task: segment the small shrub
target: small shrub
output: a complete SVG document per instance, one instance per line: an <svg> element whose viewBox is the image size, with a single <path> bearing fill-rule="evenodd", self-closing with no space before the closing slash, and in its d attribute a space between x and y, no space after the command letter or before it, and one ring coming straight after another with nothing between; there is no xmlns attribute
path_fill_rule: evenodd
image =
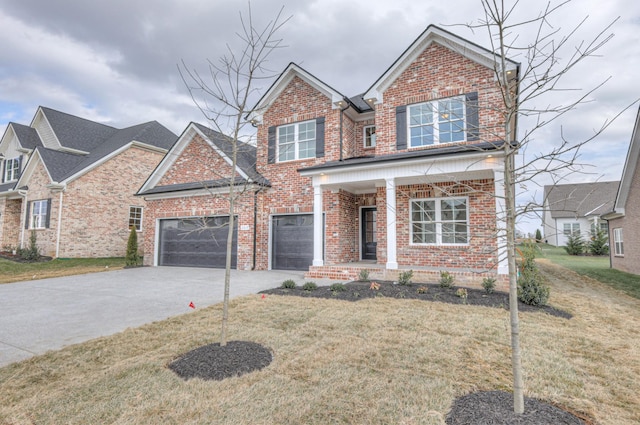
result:
<svg viewBox="0 0 640 425"><path fill-rule="evenodd" d="M455 276L451 275L448 271L440 271L440 279L439 283L440 287L446 288L450 288L453 287L454 277Z"/></svg>
<svg viewBox="0 0 640 425"><path fill-rule="evenodd" d="M602 229L598 228L596 230L591 232L591 237L589 242L587 248L590 254L597 256L609 255L608 237L606 233Z"/></svg>
<svg viewBox="0 0 640 425"><path fill-rule="evenodd" d="M296 284L294 280L290 279L288 279L282 282L281 287L283 289L294 289L296 288Z"/></svg>
<svg viewBox="0 0 640 425"><path fill-rule="evenodd" d="M492 277L485 277L482 282L482 286L487 294L490 294L494 292L495 288L496 279Z"/></svg>
<svg viewBox="0 0 640 425"><path fill-rule="evenodd" d="M542 240L542 235L540 229L536 229L535 235L535 239L536 243L540 243Z"/></svg>
<svg viewBox="0 0 640 425"><path fill-rule="evenodd" d="M346 291L346 288L344 284L340 283L335 283L331 285L329 289L335 294L337 293Z"/></svg>
<svg viewBox="0 0 640 425"><path fill-rule="evenodd" d="M422 286L418 288L416 292L419 294L426 294L428 290L428 288L424 286Z"/></svg>
<svg viewBox="0 0 640 425"><path fill-rule="evenodd" d="M309 281L311 282L305 282L303 286L302 287L303 290L308 291L314 291L318 289L317 285L315 282Z"/></svg>
<svg viewBox="0 0 640 425"><path fill-rule="evenodd" d="M584 253L585 249L585 243L581 236L580 232L573 232L568 236L566 245L564 248L566 252L570 255L580 255Z"/></svg>
<svg viewBox="0 0 640 425"><path fill-rule="evenodd" d="M459 288L456 292L456 295L462 299L465 304L468 296L468 292L467 289L463 288Z"/></svg>
<svg viewBox="0 0 640 425"><path fill-rule="evenodd" d="M369 279L370 273L368 269L361 269L359 273L359 281L369 281Z"/></svg>
<svg viewBox="0 0 640 425"><path fill-rule="evenodd" d="M17 254L23 259L29 261L37 261L40 257L40 253L39 249L37 245L37 237L36 233L33 229L30 234L29 241L29 247L25 249L17 249Z"/></svg>
<svg viewBox="0 0 640 425"><path fill-rule="evenodd" d="M413 270L410 270L399 273L398 282L398 284L408 286L412 284L413 272Z"/></svg>
<svg viewBox="0 0 640 425"><path fill-rule="evenodd" d="M380 288L380 284L375 282L371 282L370 287L371 290L378 291Z"/></svg>
<svg viewBox="0 0 640 425"><path fill-rule="evenodd" d="M522 271L518 280L518 299L526 304L534 306L545 306L548 301L550 293L550 289L544 282L542 277L539 273L537 269L533 270L524 270Z"/></svg>
<svg viewBox="0 0 640 425"><path fill-rule="evenodd" d="M132 226L130 232L128 240L127 245L125 260L125 265L129 267L134 267L139 265L140 261L140 256L138 252L137 232L135 226Z"/></svg>

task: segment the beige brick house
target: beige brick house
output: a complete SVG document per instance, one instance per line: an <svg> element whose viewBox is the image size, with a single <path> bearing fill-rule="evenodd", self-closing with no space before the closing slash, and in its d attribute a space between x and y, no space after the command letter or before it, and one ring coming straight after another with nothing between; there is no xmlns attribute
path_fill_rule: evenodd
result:
<svg viewBox="0 0 640 425"><path fill-rule="evenodd" d="M290 63L256 105L255 112L247 117L257 129L257 146L241 145L242 161L237 167L238 187L244 188L236 212L238 220L234 235L234 264L240 269L303 269L308 277L355 278L362 268L370 269L373 277L394 278L399 270L410 269L431 279L446 269L470 284L476 284L486 275L504 276L506 269L497 235L503 210L502 118L495 106L502 102L494 71L496 57L491 52L440 28L430 25L366 92L348 98L296 64ZM189 230L208 220L217 220L219 229L228 215L224 191L228 190L230 163L230 142L223 136L192 122L138 193L148 201L144 238L147 265L193 265L222 266L224 253L215 247L223 246L227 237L219 232L212 236ZM508 61L508 75L516 81L518 64ZM196 258L191 254L205 250L212 254Z"/></svg>
<svg viewBox="0 0 640 425"><path fill-rule="evenodd" d="M30 126L10 122L0 142L0 239L3 248L27 247L31 231L35 231L38 245L43 255L68 258L124 256L130 225L142 230L144 199L133 196L178 137L155 121L120 129L98 123L44 107L39 107Z"/></svg>

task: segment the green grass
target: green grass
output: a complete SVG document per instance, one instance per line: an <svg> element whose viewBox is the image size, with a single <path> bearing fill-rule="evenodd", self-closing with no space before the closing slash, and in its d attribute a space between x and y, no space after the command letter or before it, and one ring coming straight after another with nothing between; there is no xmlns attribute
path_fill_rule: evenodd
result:
<svg viewBox="0 0 640 425"><path fill-rule="evenodd" d="M28 280L62 276L80 274L123 268L125 264L124 258L61 259L56 259L48 262L26 263L20 263L0 258L0 283L7 283Z"/></svg>
<svg viewBox="0 0 640 425"><path fill-rule="evenodd" d="M563 247L557 247L541 244L540 246L542 254L541 257L546 258L554 263L567 268L579 274L592 278L616 289L620 290L633 297L640 299L640 275L635 275L610 268L610 261L608 256L572 256L567 254Z"/></svg>

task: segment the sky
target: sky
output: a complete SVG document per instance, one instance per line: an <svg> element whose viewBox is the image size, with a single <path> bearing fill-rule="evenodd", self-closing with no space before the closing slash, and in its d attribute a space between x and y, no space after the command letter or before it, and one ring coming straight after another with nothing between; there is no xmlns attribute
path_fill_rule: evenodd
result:
<svg viewBox="0 0 640 425"><path fill-rule="evenodd" d="M10 121L28 125L40 105L120 128L154 119L179 135L191 121L204 122L203 115L193 102L177 68L182 62L190 69L205 71L208 60L215 61L225 53L226 45L237 46L241 11L246 15L248 2L233 0L111 0L107 2L80 0L0 0L0 135ZM477 24L485 17L480 0L393 0L252 0L251 7L256 27L264 27L283 7L282 15L290 18L277 34L285 45L270 57L268 65L272 72L256 87L264 92L288 63L293 61L346 96L353 96L367 90L422 32L432 23L489 49L490 41L486 29L471 29L466 24ZM636 0L572 0L552 14L545 29L557 30L555 44L582 22L557 60L562 63L582 40L591 40L613 22L605 33L614 35L597 53L569 71L556 91L534 101L536 107L563 105L587 94L584 104L535 132L522 160L553 149L563 137L572 143L590 139L603 124L611 122L605 130L580 150L581 171L563 176L561 183L620 180L638 108L634 103L640 96L640 79L636 75L640 65L640 3ZM518 5L513 14L513 23L536 17L547 1L527 0ZM519 188L519 202L541 197L542 187L553 180L546 174ZM533 43L536 28L526 25L511 31L521 45ZM518 226L525 232L535 230L540 220L525 217ZM520 135L535 125L524 118L519 123ZM524 64L527 59L514 51L511 58ZM593 93L588 92L606 80L605 84Z"/></svg>

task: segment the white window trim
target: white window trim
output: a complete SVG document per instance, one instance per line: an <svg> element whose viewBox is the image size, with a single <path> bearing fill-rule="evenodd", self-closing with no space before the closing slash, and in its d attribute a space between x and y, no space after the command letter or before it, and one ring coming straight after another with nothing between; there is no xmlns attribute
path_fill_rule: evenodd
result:
<svg viewBox="0 0 640 425"><path fill-rule="evenodd" d="M315 144L317 140L317 132L315 128L316 124L316 120L307 120L293 123L280 125L276 129L276 162L281 163L289 162L293 161L304 160L315 158L315 155L310 157L300 158L299 149L300 145L299 134L299 127L304 124L312 123L314 127L314 133L315 137L314 142ZM294 158L292 159L280 160L280 130L285 127L289 127L294 125L294 139L293 143L294 147Z"/></svg>
<svg viewBox="0 0 640 425"><path fill-rule="evenodd" d="M17 180L20 173L20 157L12 158L5 159L4 176L4 182L9 182ZM10 162L13 166L10 168L9 166ZM11 171L11 178L9 178L9 174Z"/></svg>
<svg viewBox="0 0 640 425"><path fill-rule="evenodd" d="M572 235L573 234L581 234L582 229L579 222L572 222L570 223L563 223L563 234L568 237ZM565 229L569 225L570 229L568 233Z"/></svg>
<svg viewBox="0 0 640 425"><path fill-rule="evenodd" d="M614 255L620 257L624 257L623 236L623 229L621 228L614 228L613 230L614 242Z"/></svg>
<svg viewBox="0 0 640 425"><path fill-rule="evenodd" d="M35 230L45 229L46 227L47 214L48 204L48 200L44 199L42 200L36 200L32 201L31 205L30 216L30 224L29 228ZM36 214L36 205L39 206L38 210L38 214ZM44 212L40 211L44 206Z"/></svg>
<svg viewBox="0 0 640 425"><path fill-rule="evenodd" d="M130 225L132 217L132 208L139 208L140 210L139 229L137 225L136 228L136 232L141 232L143 228L144 207L140 206L131 205L129 208L128 225L129 231L131 226Z"/></svg>
<svg viewBox="0 0 640 425"><path fill-rule="evenodd" d="M376 147L376 134L375 131L371 138L372 142L372 145L368 146L367 145L367 129L373 128L374 130L376 129L376 125L368 125L363 127L363 147L366 149L371 149Z"/></svg>
<svg viewBox="0 0 640 425"><path fill-rule="evenodd" d="M412 104L407 106L406 115L407 119L406 123L407 129L406 137L407 141L407 147L410 149L418 149L428 147L426 146L444 145L452 143L459 143L467 141L467 109L465 95L460 96L455 96L444 98L436 99L429 101ZM461 100L463 107L463 118L462 120L464 127L462 132L463 136L462 140L447 142L440 142L438 121L433 122L433 144L429 145L412 146L411 130L411 108L423 105L432 105L432 113L434 117L440 116L438 112L434 106L438 104L438 102L446 100Z"/></svg>
<svg viewBox="0 0 640 425"><path fill-rule="evenodd" d="M469 218L470 214L469 201L469 197L439 197L435 198L417 198L409 200L409 242L410 246L454 246L456 247L469 246L470 237L469 230ZM441 202L444 200L465 200L466 209L467 211L465 223L467 230L467 243L442 243L442 237ZM436 211L436 221L435 219L436 228L435 232L436 236L436 243L417 243L413 242L413 219L412 202L435 201Z"/></svg>

